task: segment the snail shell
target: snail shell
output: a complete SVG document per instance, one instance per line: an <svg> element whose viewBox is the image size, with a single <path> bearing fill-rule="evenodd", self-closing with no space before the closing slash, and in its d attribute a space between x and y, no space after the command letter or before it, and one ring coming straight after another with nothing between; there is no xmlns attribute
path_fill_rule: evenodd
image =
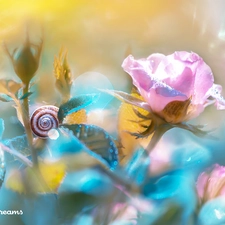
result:
<svg viewBox="0 0 225 225"><path fill-rule="evenodd" d="M45 105L47 106L43 106L36 109L31 116L30 121L31 128L34 134L41 138L45 138L48 137L48 133L51 129L55 129L58 128L59 123L57 114L59 109L58 107L50 105Z"/></svg>

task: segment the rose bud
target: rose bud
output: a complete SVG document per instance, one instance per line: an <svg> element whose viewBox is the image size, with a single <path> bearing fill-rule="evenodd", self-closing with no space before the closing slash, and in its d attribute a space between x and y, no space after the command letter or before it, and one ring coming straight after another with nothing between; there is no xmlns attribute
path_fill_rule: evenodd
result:
<svg viewBox="0 0 225 225"><path fill-rule="evenodd" d="M35 74L38 68L42 47L43 42L42 42L38 45L32 44L29 39L28 34L25 42L21 49L14 49L13 53L11 54L8 49L6 45L4 43L4 47L6 52L10 58L14 68L15 73L16 73L23 83L23 84L27 86Z"/></svg>

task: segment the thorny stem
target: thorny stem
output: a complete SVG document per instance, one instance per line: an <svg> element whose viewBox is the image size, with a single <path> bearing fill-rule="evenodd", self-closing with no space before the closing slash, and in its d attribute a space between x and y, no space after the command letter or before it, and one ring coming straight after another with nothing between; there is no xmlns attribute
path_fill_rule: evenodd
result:
<svg viewBox="0 0 225 225"><path fill-rule="evenodd" d="M33 163L26 157L17 151L14 150L8 147L1 143L0 142L0 146L2 150L11 154L15 156L21 160L27 165L31 167L33 166Z"/></svg>
<svg viewBox="0 0 225 225"><path fill-rule="evenodd" d="M25 131L27 135L28 144L30 149L31 149L31 153L33 164L34 166L38 167L38 160L36 150L34 147L33 142L33 136L29 120L29 108L28 97L26 97L23 101L22 115ZM27 93L29 90L29 83L28 85L27 83L23 89L23 95Z"/></svg>
<svg viewBox="0 0 225 225"><path fill-rule="evenodd" d="M31 155L34 167L38 167L38 159L37 155L36 150L33 143L33 136L32 131L30 126L29 117L29 105L28 98L27 96L24 100L23 98L23 103L22 105L15 95L10 92L8 92L8 94L14 101L19 109L20 113L21 111L22 120L23 121L21 121L25 129L25 130L27 137L29 149L31 150ZM26 94L29 90L29 84L23 88L23 95Z"/></svg>

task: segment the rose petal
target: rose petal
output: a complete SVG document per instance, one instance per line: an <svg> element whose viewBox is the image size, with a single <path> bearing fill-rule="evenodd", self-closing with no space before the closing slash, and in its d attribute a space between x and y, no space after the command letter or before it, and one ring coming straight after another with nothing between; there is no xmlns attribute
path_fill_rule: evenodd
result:
<svg viewBox="0 0 225 225"><path fill-rule="evenodd" d="M196 71L197 76L195 78L194 88L194 92L192 100L193 105L194 104L204 104L207 99L209 96L207 92L213 85L214 80L212 72L209 66L203 62L202 58L201 60L198 64Z"/></svg>
<svg viewBox="0 0 225 225"><path fill-rule="evenodd" d="M170 77L165 80L166 83L176 90L184 94L189 97L193 95L192 94L194 83L194 78L195 78L190 68L186 67L185 67L179 76L178 75L175 79ZM171 71L168 71L168 74L171 74ZM173 70L175 69L174 67Z"/></svg>
<svg viewBox="0 0 225 225"><path fill-rule="evenodd" d="M122 65L123 69L131 76L133 80L133 84L139 89L140 88L146 90L144 91L148 91L152 86L152 81L149 76L148 73L151 73L151 63L150 63L144 59L138 60L138 61L133 58L133 56L129 55L124 61Z"/></svg>
<svg viewBox="0 0 225 225"><path fill-rule="evenodd" d="M174 55L174 59L185 62L190 63L192 63L198 61L200 59L201 59L196 53L192 52L191 53L184 51L177 51L173 54L171 55Z"/></svg>
<svg viewBox="0 0 225 225"><path fill-rule="evenodd" d="M198 178L196 187L197 187L198 196L202 199L204 195L205 191L205 188L209 178L209 175L207 173L203 172L203 174L202 172Z"/></svg>
<svg viewBox="0 0 225 225"><path fill-rule="evenodd" d="M225 177L225 167L218 164L215 164L213 170L211 174L212 177L216 177L220 178L221 177Z"/></svg>
<svg viewBox="0 0 225 225"><path fill-rule="evenodd" d="M182 63L183 67L185 66L185 67L189 68L193 76L194 80L194 84L192 87L192 104L204 104L204 103L209 96L207 95L206 94L208 90L212 87L214 80L213 75L211 69L203 60L200 56L195 53L191 52L191 53L183 51L179 51L181 52L176 52L173 54L174 58L175 59ZM191 85L190 81L186 86ZM184 74L179 75L183 78ZM177 83L178 79L177 81L174 83ZM176 88L179 88L179 84L178 87Z"/></svg>
<svg viewBox="0 0 225 225"><path fill-rule="evenodd" d="M218 110L222 110L225 109L225 99L221 96L222 88L220 85L214 84L213 85L209 90L207 93L209 96L213 97L216 101L216 103L215 104Z"/></svg>
<svg viewBox="0 0 225 225"><path fill-rule="evenodd" d="M123 63L122 66L127 73L130 74L133 80L133 84L137 87L140 93L149 104L153 108L155 112L160 112L169 102L177 100L183 101L189 98L186 95L172 88L168 85L161 81L152 73L160 64L165 57L164 55L158 54L154 54L146 59L135 60L131 55L126 58Z"/></svg>
<svg viewBox="0 0 225 225"><path fill-rule="evenodd" d="M209 96L206 94L208 90L213 84L213 75L211 70L209 66L205 63L201 57L194 53L190 53L182 51L183 52L175 52L174 54L166 56L166 62L162 62L160 65L165 68L169 78L164 81L173 88L185 94L189 97L192 96L192 104L203 104ZM161 71L156 71L159 72Z"/></svg>
<svg viewBox="0 0 225 225"><path fill-rule="evenodd" d="M146 91L143 89L139 88L139 91L140 93L148 104L150 105L151 109L155 112L159 112L163 110L167 104L171 102L172 101L184 101L188 99L187 96L182 93L181 93L162 83L155 83L152 88L148 91Z"/></svg>
<svg viewBox="0 0 225 225"><path fill-rule="evenodd" d="M166 57L165 55L158 53L157 53L150 55L147 59L147 60L151 66L151 70L152 74L154 74L156 70L157 70L159 65Z"/></svg>

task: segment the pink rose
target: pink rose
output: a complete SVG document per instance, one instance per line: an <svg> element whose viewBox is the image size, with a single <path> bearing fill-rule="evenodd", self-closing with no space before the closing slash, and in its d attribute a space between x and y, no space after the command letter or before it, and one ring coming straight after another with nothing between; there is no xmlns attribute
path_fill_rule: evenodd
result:
<svg viewBox="0 0 225 225"><path fill-rule="evenodd" d="M150 55L148 58L136 60L130 54L124 61L122 65L123 69L132 77L133 83L137 88L140 93L151 108L153 112L164 118L168 122L178 123L184 121L197 117L203 111L205 107L216 101L217 109L225 109L225 100L220 96L221 86L213 84L214 78L211 69L203 60L200 56L192 52L179 51L167 56L158 53ZM210 96L214 98L214 101L207 100Z"/></svg>
<svg viewBox="0 0 225 225"><path fill-rule="evenodd" d="M199 198L203 201L209 200L225 194L225 167L217 164L215 164L211 172L207 173L208 172L204 172L198 177L197 184L197 190Z"/></svg>

